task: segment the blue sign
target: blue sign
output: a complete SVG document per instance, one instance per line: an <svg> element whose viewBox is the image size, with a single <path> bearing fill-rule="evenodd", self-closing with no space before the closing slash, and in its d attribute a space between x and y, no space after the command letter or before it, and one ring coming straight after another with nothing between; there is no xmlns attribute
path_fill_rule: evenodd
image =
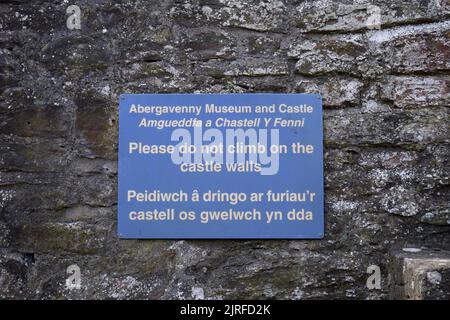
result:
<svg viewBox="0 0 450 320"><path fill-rule="evenodd" d="M119 156L118 231L120 238L185 239L223 238L280 239L322 238L324 233L323 150L322 100L320 95L314 94L125 94L120 97L119 116Z"/></svg>

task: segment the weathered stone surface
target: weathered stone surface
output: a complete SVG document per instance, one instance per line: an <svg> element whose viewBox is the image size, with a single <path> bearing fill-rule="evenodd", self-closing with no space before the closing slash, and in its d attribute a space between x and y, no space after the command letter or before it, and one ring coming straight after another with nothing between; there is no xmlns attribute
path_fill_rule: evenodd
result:
<svg viewBox="0 0 450 320"><path fill-rule="evenodd" d="M0 223L0 248L5 247L6 247L9 245L9 241L10 231L6 225L4 223ZM5 195L2 195L2 199L3 197ZM3 199L2 202L4 201ZM3 204L2 205L3 207Z"/></svg>
<svg viewBox="0 0 450 320"><path fill-rule="evenodd" d="M110 102L97 94L96 92L81 93L74 101L76 106L75 117L75 133L79 143L80 151L80 155L88 157L100 157L110 159L114 159L117 146L117 141L116 126L117 118L116 111Z"/></svg>
<svg viewBox="0 0 450 320"><path fill-rule="evenodd" d="M377 27L379 25L383 26L413 23L424 21L439 20L448 16L450 8L447 1L441 0L430 2L415 0L411 1L401 0L397 0L391 1L387 0L367 1L369 0L355 1L348 0L344 1L321 0L319 1L306 1L299 4L296 8L296 13L295 18L298 26L306 31L354 31L365 30ZM380 15L380 22L376 23L376 16L378 12Z"/></svg>
<svg viewBox="0 0 450 320"><path fill-rule="evenodd" d="M286 22L285 18L286 14L286 6L283 1L250 1L247 3L235 0L215 0L206 2L202 1L196 1L177 4L170 9L171 16L179 23L186 26L196 26L205 24L212 25L219 25L227 27L235 27L259 31L281 31L285 29ZM250 5L252 10L247 10Z"/></svg>
<svg viewBox="0 0 450 320"><path fill-rule="evenodd" d="M271 298L288 299L388 299L399 273L389 248L414 246L445 250L450 240L449 40L449 1L350 1L270 1L198 0L130 1L80 1L82 13L81 31L66 28L66 2L45 1L3 1L0 5L0 298L45 299L130 298L153 299ZM116 234L117 192L117 112L119 95L123 93L181 93L309 92L323 95L325 139L325 238L321 240L227 241L119 240ZM419 278L421 299L448 299L448 269L434 266L426 270L410 268ZM366 287L367 267L374 264L382 268L382 290L370 290ZM66 268L74 263L81 268L82 289L68 289ZM377 26L375 6L379 6L381 21ZM410 252L404 252L412 259L423 259ZM397 297L406 298L404 289Z"/></svg>
<svg viewBox="0 0 450 320"><path fill-rule="evenodd" d="M449 106L450 102L450 77L417 77L391 76L384 79L382 83L382 87L381 98L391 101L396 107L416 107L439 106ZM443 121L449 123L448 115Z"/></svg>
<svg viewBox="0 0 450 320"><path fill-rule="evenodd" d="M450 300L450 272L449 268L443 269L437 268L437 270L427 272L427 277L426 281L423 286L422 291L422 298L425 300L438 300L436 299L445 300Z"/></svg>
<svg viewBox="0 0 450 320"><path fill-rule="evenodd" d="M396 111L377 113L362 113L357 109L335 110L327 110L325 113L325 143L330 145L343 145L384 146L388 145L415 148L420 148L432 143L448 143L449 139L449 109L444 107L442 108L416 110L409 112L400 110ZM348 130L349 126L357 128L357 130Z"/></svg>
<svg viewBox="0 0 450 320"><path fill-rule="evenodd" d="M252 10L246 10L247 4L234 0L220 0L226 7L221 10L221 14L225 16L223 25L228 26L233 26L260 31L278 31L283 30L283 26L285 25L286 7L282 1L254 1L252 4Z"/></svg>
<svg viewBox="0 0 450 320"><path fill-rule="evenodd" d="M372 50L372 54L377 60L378 65L388 72L400 73L431 72L448 71L450 68L450 42L449 38L450 26L450 22L446 21L441 23L421 25L417 26L404 26L385 30L373 31L368 38L368 44Z"/></svg>
<svg viewBox="0 0 450 320"><path fill-rule="evenodd" d="M321 37L312 39L304 38L296 39L290 46L288 52L288 56L298 59L295 67L298 74L313 75L317 75L334 73L341 74L357 75L361 74L362 69L369 58L369 52L366 44L362 36L358 35L342 36Z"/></svg>
<svg viewBox="0 0 450 320"><path fill-rule="evenodd" d="M106 160L99 158L94 159L82 158L78 158L73 160L71 164L73 167L73 171L80 175L84 174L101 173L105 173L109 175L113 175L117 174L117 161Z"/></svg>
<svg viewBox="0 0 450 320"><path fill-rule="evenodd" d="M246 59L244 60L240 60L234 61L226 65L221 64L217 62L208 63L200 65L198 67L195 71L196 74L206 74L215 77L224 77L247 76L249 77L287 75L288 73L288 66L287 61L262 59Z"/></svg>
<svg viewBox="0 0 450 320"><path fill-rule="evenodd" d="M360 101L361 88L365 85L357 79L333 77L327 78L317 79L313 81L309 79L301 79L296 82L295 91L301 93L320 93L323 98L323 105L332 107L343 106L358 105Z"/></svg>
<svg viewBox="0 0 450 320"><path fill-rule="evenodd" d="M340 161L326 166L328 173L326 177L326 186L333 210L340 211L351 210L358 212L386 213L401 216L408 216L427 223L439 225L448 225L448 201L449 191L444 187L448 182L449 176L445 169L440 170L435 168L435 162L433 152L427 151L401 150L385 150L381 147L367 150L363 148L354 146L347 146L342 150L333 148L324 156L339 159ZM352 195L341 191L351 189ZM347 181L346 177L353 177Z"/></svg>
<svg viewBox="0 0 450 320"><path fill-rule="evenodd" d="M19 254L11 254L0 251L0 286L2 289L0 292L0 299L13 299L23 295L25 288L26 290L27 277L29 265L27 265L25 255Z"/></svg>
<svg viewBox="0 0 450 320"><path fill-rule="evenodd" d="M396 251L392 254L390 266L393 277L393 283L391 289L391 297L397 299L425 300L432 299L448 300L450 293L450 279L448 278L450 267L450 252L438 250L434 251L427 248L409 246Z"/></svg>
<svg viewBox="0 0 450 320"><path fill-rule="evenodd" d="M31 171L61 171L67 166L67 156L68 141L64 139L51 139L51 140L29 137L2 136L0 139L0 164L4 170Z"/></svg>
<svg viewBox="0 0 450 320"><path fill-rule="evenodd" d="M201 28L188 32L184 32L181 30L177 36L177 48L184 51L188 59L193 60L226 59L230 59L236 57L236 41L227 33L220 30L205 30Z"/></svg>
<svg viewBox="0 0 450 320"><path fill-rule="evenodd" d="M65 136L70 122L70 116L66 108L59 106L17 106L15 105L0 111L0 116L3 120L0 124L0 134L12 134L23 137L58 137Z"/></svg>
<svg viewBox="0 0 450 320"><path fill-rule="evenodd" d="M281 39L279 35L275 34L256 34L243 32L240 34L238 34L239 38L245 38L246 41L243 44L243 48L246 53L252 56L268 57L277 56L282 56L281 47Z"/></svg>
<svg viewBox="0 0 450 320"><path fill-rule="evenodd" d="M47 253L55 251L60 252L66 252L82 254L92 254L97 252L103 248L104 236L105 231L98 227L90 227L81 222L74 222L72 223L40 223L36 225L24 225L14 232L13 246L17 246L18 250L22 252L28 252Z"/></svg>
<svg viewBox="0 0 450 320"><path fill-rule="evenodd" d="M450 23L446 22L409 26L394 27L384 30L374 30L364 34L344 34L306 35L288 40L289 44L286 44L288 57L296 60L296 72L305 75L344 74L360 77L371 78L389 73L397 74L441 72L449 69L449 46L448 33L450 29Z"/></svg>

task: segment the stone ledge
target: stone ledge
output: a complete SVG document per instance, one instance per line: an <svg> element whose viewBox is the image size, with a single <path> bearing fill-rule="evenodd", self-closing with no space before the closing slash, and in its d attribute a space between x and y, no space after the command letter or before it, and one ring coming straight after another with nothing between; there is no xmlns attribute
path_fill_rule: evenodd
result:
<svg viewBox="0 0 450 320"><path fill-rule="evenodd" d="M391 287L390 294L392 299L421 300L437 299L442 300L446 300L450 299L450 251L435 250L421 247L406 247L393 252L390 263L391 273Z"/></svg>

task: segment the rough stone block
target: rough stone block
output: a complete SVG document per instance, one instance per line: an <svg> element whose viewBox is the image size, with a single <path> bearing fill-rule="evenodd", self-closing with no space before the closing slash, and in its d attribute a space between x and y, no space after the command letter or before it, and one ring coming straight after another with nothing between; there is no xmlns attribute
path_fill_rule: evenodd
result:
<svg viewBox="0 0 450 320"><path fill-rule="evenodd" d="M395 111L387 113L373 114L367 114L356 111L334 110L330 109L326 111L324 116L325 134L325 142L326 146L339 145L347 146L352 145L365 145L380 146L393 145L415 148L422 148L430 143L448 143L449 131L448 122L449 112L448 108L436 108L434 109L428 109L409 111Z"/></svg>
<svg viewBox="0 0 450 320"><path fill-rule="evenodd" d="M16 170L28 172L37 171L61 171L65 169L68 161L66 156L68 145L66 140L61 138L49 140L31 137L22 138L11 136L0 136L0 166L5 170Z"/></svg>
<svg viewBox="0 0 450 320"><path fill-rule="evenodd" d="M20 296L23 296L23 294L26 289L26 284L28 276L28 267L23 255L17 254L10 254L0 251L0 299L14 299Z"/></svg>
<svg viewBox="0 0 450 320"><path fill-rule="evenodd" d="M367 64L369 54L367 46L363 37L359 35L353 35L351 36L326 36L311 39L305 38L296 39L290 46L287 52L289 57L297 59L295 67L295 71L300 74L311 75L334 74L340 74L359 75L364 68L364 64Z"/></svg>
<svg viewBox="0 0 450 320"><path fill-rule="evenodd" d="M76 158L71 162L71 166L74 173L79 175L96 173L100 173L110 175L115 175L117 172L117 161L113 161L101 159Z"/></svg>
<svg viewBox="0 0 450 320"><path fill-rule="evenodd" d="M108 45L103 38L98 38L95 39L85 34L74 35L68 34L50 40L42 49L42 56L41 60L46 67L52 71L60 70L65 68L69 69L72 77L77 78L81 78L91 71L106 69L115 58L114 52L108 49Z"/></svg>
<svg viewBox="0 0 450 320"><path fill-rule="evenodd" d="M288 66L286 62L278 60L273 60L269 61L265 60L257 60L247 59L249 60L232 62L227 68L224 73L225 76L252 76L283 75L287 75L289 71L288 70Z"/></svg>
<svg viewBox="0 0 450 320"><path fill-rule="evenodd" d="M332 77L331 78L323 78L315 80L305 79L299 79L295 84L295 92L304 93L321 93L323 100L323 105L328 107L351 106L359 105L361 92L363 84L359 79Z"/></svg>
<svg viewBox="0 0 450 320"><path fill-rule="evenodd" d="M440 23L414 26L405 26L384 30L374 31L369 34L367 45L371 48L371 53L377 61L378 66L386 72L392 73L437 72L448 70L450 69L450 43L449 39L450 25L450 21Z"/></svg>
<svg viewBox="0 0 450 320"><path fill-rule="evenodd" d="M245 76L249 77L270 76L274 76L287 75L289 72L287 62L280 59L250 59L238 60L225 64L220 63L213 61L198 65L195 71L196 74L206 74L213 77L230 77Z"/></svg>
<svg viewBox="0 0 450 320"><path fill-rule="evenodd" d="M249 4L243 3L237 0L222 0L221 2L226 6L220 12L223 18L223 25L228 26L233 26L260 31L282 31L285 25L286 25L284 17L286 16L286 7L282 1L274 0L276 1L253 1Z"/></svg>
<svg viewBox="0 0 450 320"><path fill-rule="evenodd" d="M74 222L72 223L43 223L32 225L23 225L14 232L13 246L18 247L21 251L26 252L48 253L53 251L60 252L69 252L81 254L92 254L97 252L104 247L105 233L106 230L102 230L99 226L91 226L81 222Z"/></svg>
<svg viewBox="0 0 450 320"><path fill-rule="evenodd" d="M117 148L117 116L115 111L113 111L114 105L103 97L92 91L80 94L75 100L76 107L75 124L75 129L79 154L89 158L99 157L107 159L115 159L116 156L115 152Z"/></svg>
<svg viewBox="0 0 450 320"><path fill-rule="evenodd" d="M446 251L436 251L425 248L408 246L393 253L391 259L390 268L392 272L391 287L391 298L396 299L426 300L429 299L448 300L450 297L450 252Z"/></svg>
<svg viewBox="0 0 450 320"><path fill-rule="evenodd" d="M10 237L10 231L8 227L4 223L0 222L0 248L3 248L9 246L10 242L9 235ZM2 199L3 198L2 191L1 189L0 191L0 199ZM0 208L4 207L3 206L3 205L0 201Z"/></svg>
<svg viewBox="0 0 450 320"><path fill-rule="evenodd" d="M438 20L446 16L449 11L449 6L447 0L441 0L432 2L416 0L411 1L403 0L394 0L396 1L382 0L373 1L365 0L356 2L349 0L341 1L321 0L319 1L307 1L303 2L296 7L295 18L297 25L305 31L327 32L338 31L357 31L376 27L378 25L377 12L380 16L379 25L382 27L397 24L415 23L423 21Z"/></svg>
<svg viewBox="0 0 450 320"><path fill-rule="evenodd" d="M189 32L181 32L177 36L176 43L177 41L177 48L185 53L188 59L193 61L198 60L221 59L230 59L236 56L236 41L227 33L220 30L206 30L199 28L200 29L189 30Z"/></svg>
<svg viewBox="0 0 450 320"><path fill-rule="evenodd" d="M280 37L276 35L266 34L258 35L250 34L250 35L238 33L235 37L239 37L239 39L245 38L242 44L245 52L250 55L254 57L264 57L281 56L282 54L280 49L281 43Z"/></svg>
<svg viewBox="0 0 450 320"><path fill-rule="evenodd" d="M51 138L64 137L68 135L71 121L70 116L70 109L60 106L20 106L16 105L10 107L0 108L0 134L7 134L16 135L22 137L40 137Z"/></svg>
<svg viewBox="0 0 450 320"><path fill-rule="evenodd" d="M448 106L450 103L450 79L447 77L441 77L439 76L431 77L393 76L390 76L385 78L381 85L382 90L381 94L381 98L391 102L396 106L401 108L414 107L443 106ZM448 114L447 116L446 121L448 121Z"/></svg>
<svg viewBox="0 0 450 320"><path fill-rule="evenodd" d="M281 1L249 1L245 3L235 0L215 0L205 3L201 3L195 2L191 4L176 4L170 10L171 17L183 26L201 26L207 24L217 24L228 27L234 27L259 31L272 31L279 32L284 30L286 26L286 5Z"/></svg>

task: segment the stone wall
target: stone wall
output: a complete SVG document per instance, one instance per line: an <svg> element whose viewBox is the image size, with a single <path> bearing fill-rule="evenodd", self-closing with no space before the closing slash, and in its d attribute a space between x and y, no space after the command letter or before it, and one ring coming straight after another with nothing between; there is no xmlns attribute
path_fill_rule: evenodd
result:
<svg viewBox="0 0 450 320"><path fill-rule="evenodd" d="M240 1L236 0L88 1L50 1L2 0L0 4L0 298L148 298L152 299L231 298L327 299L336 298L381 299L390 297L394 276L389 263L394 251L407 247L426 248L435 252L450 248L450 165L449 77L450 61L450 3L445 0L330 0ZM322 93L324 99L326 223L325 239L310 241L221 241L119 240L116 234L117 190L117 122L118 96L122 93L169 93L173 92L193 93L232 92ZM67 267L74 263L81 268L82 288L69 290L65 284ZM71 3L81 7L81 30L68 30L66 9ZM382 282L380 291L366 288L367 269L371 265L380 265ZM373 7L381 13L381 20L374 23Z"/></svg>

